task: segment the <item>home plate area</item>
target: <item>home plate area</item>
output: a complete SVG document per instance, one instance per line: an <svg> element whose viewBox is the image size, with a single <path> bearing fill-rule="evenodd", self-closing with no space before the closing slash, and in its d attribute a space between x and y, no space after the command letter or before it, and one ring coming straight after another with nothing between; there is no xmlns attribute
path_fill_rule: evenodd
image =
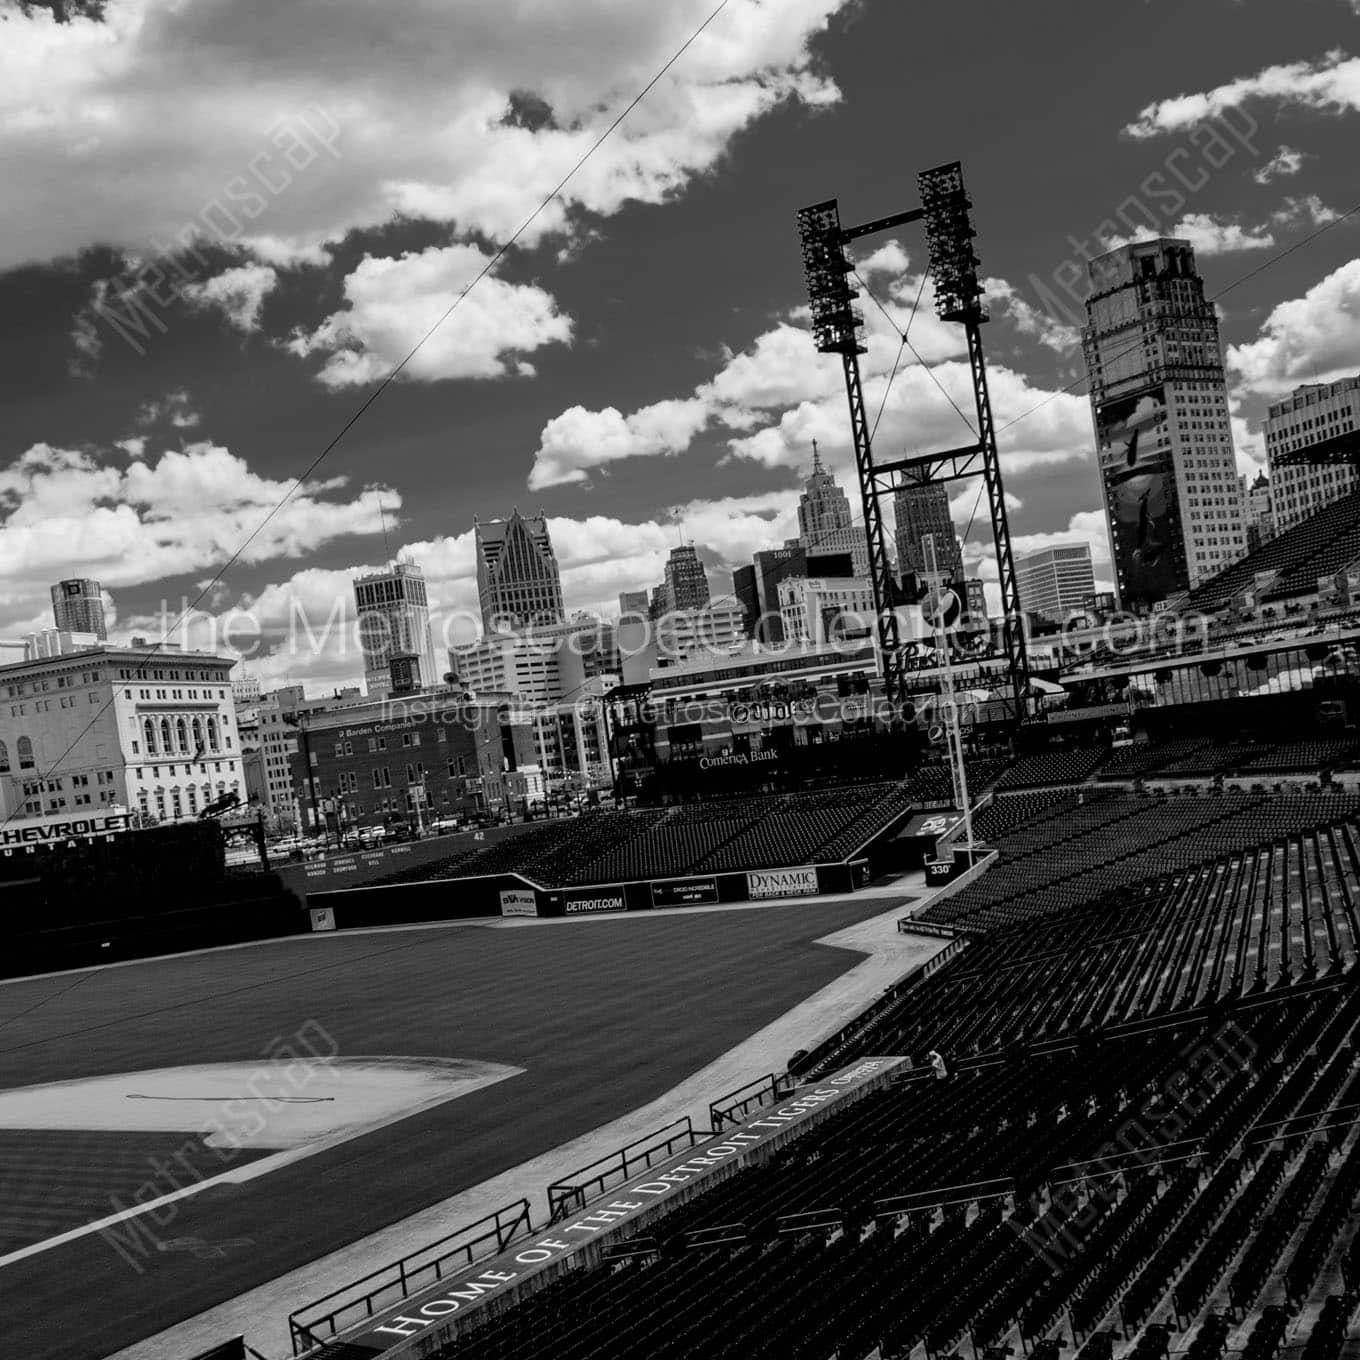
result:
<svg viewBox="0 0 1360 1360"><path fill-rule="evenodd" d="M0 1266L96 1230L134 1250L179 1251L213 1259L250 1242L246 1239L217 1242L155 1235L147 1231L176 1199L248 1180L318 1151L523 1072L521 1067L459 1059L381 1057L331 1057L319 1046L312 1055L261 1062L182 1066L30 1086L0 1092Z"/></svg>

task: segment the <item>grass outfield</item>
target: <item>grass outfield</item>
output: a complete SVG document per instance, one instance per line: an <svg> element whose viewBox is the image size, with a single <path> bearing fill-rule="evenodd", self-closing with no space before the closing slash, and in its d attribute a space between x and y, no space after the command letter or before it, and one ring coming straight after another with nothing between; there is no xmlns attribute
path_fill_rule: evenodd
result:
<svg viewBox="0 0 1360 1360"><path fill-rule="evenodd" d="M179 1248L148 1254L131 1264L95 1233L0 1268L0 1335L27 1360L102 1357L568 1141L658 1097L853 967L860 955L811 942L888 909L884 899L586 921L510 929L467 926L313 937L0 986L0 1088L198 1062L257 1062L280 1040L319 1022L344 1056L403 1055L471 1059L523 1067L525 1072L239 1185L214 1187L181 1202L161 1238L226 1244L214 1255Z"/></svg>

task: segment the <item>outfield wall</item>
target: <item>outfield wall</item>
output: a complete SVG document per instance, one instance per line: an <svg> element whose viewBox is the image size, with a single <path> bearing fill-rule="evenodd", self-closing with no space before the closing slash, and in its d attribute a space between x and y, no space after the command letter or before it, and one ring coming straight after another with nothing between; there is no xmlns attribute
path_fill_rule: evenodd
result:
<svg viewBox="0 0 1360 1360"><path fill-rule="evenodd" d="M646 910L689 905L715 905L771 899L848 894L868 884L868 861L845 864L791 866L786 868L546 889L519 874L509 874L352 888L308 893L307 902L314 931L493 916L522 917L565 917Z"/></svg>

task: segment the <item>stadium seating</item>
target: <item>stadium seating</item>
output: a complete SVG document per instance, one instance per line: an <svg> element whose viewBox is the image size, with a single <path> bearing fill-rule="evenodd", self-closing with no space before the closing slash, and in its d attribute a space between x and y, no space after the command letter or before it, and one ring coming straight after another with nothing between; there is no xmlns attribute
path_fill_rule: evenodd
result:
<svg viewBox="0 0 1360 1360"><path fill-rule="evenodd" d="M1320 510L1193 590L1186 601L1186 610L1205 610L1221 606L1252 585L1257 575L1267 572L1276 573L1264 599L1282 598L1286 595L1315 590L1317 576L1336 572L1360 558L1360 492L1353 492Z"/></svg>
<svg viewBox="0 0 1360 1360"><path fill-rule="evenodd" d="M735 872L800 864L843 862L906 815L918 802L917 791L907 783L866 783L813 792L713 800L678 805L671 808L588 813L576 818L553 820L480 850L476 848L377 879L381 884L517 873L545 887L636 881L700 873Z"/></svg>
<svg viewBox="0 0 1360 1360"><path fill-rule="evenodd" d="M1347 1072L1353 1063L1360 992L1336 987L1235 1011L1232 1045L1210 1020L957 1068L945 1082L915 1073L833 1114L761 1164L744 1168L667 1214L622 1260L570 1272L509 1310L485 1318L438 1353L449 1360L706 1356L855 1360L1029 1351L1051 1360L1070 1345L1089 1360L1164 1360L1173 1345L1198 1360L1217 1360L1233 1348L1256 1360L1270 1360L1317 1287L1329 1291L1307 1333L1306 1355L1334 1360L1344 1345L1355 1295L1335 1293L1329 1281L1357 1257L1343 1209L1356 1185L1354 1144L1334 1168L1337 1144L1314 1130L1351 1090L1318 1055L1344 1054Z"/></svg>

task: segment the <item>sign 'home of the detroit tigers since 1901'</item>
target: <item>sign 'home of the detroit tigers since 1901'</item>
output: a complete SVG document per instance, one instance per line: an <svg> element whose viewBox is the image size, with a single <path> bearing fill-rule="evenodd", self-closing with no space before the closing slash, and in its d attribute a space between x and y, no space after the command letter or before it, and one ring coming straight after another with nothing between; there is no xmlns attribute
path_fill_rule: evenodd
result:
<svg viewBox="0 0 1360 1360"><path fill-rule="evenodd" d="M606 1235L626 1232L629 1223L708 1175L711 1169L729 1161L742 1159L827 1106L880 1084L890 1072L909 1065L909 1058L873 1056L793 1094L790 1098L696 1148L649 1169L568 1222L561 1223L410 1298L336 1338L346 1346L346 1354L355 1357L387 1353L426 1354L438 1327L443 1341L453 1332L438 1325L516 1286L526 1278Z"/></svg>

